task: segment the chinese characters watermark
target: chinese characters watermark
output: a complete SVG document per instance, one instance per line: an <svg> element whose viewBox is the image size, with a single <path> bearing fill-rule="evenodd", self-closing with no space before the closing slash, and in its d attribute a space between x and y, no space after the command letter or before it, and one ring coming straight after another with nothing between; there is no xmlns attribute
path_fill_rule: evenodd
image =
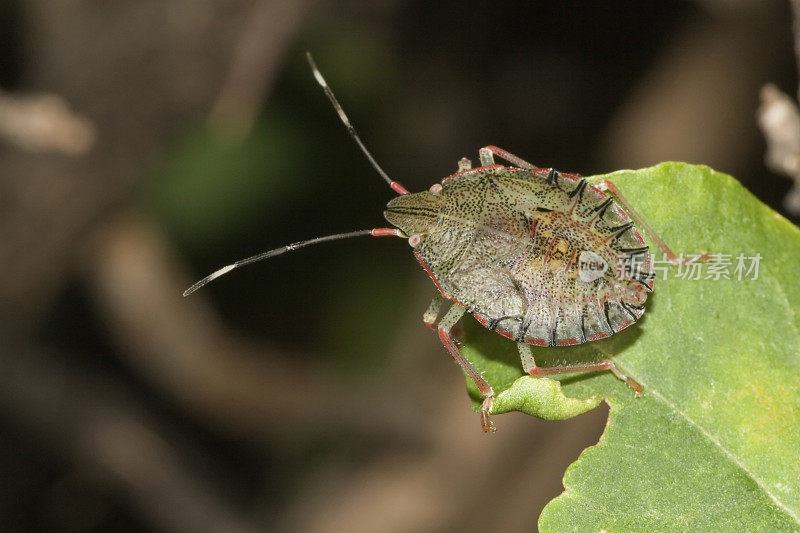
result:
<svg viewBox="0 0 800 533"><path fill-rule="evenodd" d="M677 264L673 264L667 257L656 258L647 254L631 255L623 255L618 258L617 278L633 279L643 281L654 279L666 280L669 275L684 280L721 280L754 281L758 279L762 257L760 253L750 254L741 253L737 254L717 253L704 257L700 254L692 255L679 254Z"/></svg>

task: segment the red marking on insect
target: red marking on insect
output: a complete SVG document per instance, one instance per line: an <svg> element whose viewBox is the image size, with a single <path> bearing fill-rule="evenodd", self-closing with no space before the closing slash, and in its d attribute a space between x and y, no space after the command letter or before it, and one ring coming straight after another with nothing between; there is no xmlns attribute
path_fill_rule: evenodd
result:
<svg viewBox="0 0 800 533"><path fill-rule="evenodd" d="M592 184L588 184L588 186L592 192L599 196L606 197L607 195L605 192L596 186Z"/></svg>
<svg viewBox="0 0 800 533"><path fill-rule="evenodd" d="M448 295L444 292L441 286L431 270L422 258L418 252L413 252L415 257L429 276L440 293L444 298L449 299Z"/></svg>
<svg viewBox="0 0 800 533"><path fill-rule="evenodd" d="M569 271L573 263L578 252L578 251L579 250L575 249L572 254L568 262L564 267L564 271Z"/></svg>
<svg viewBox="0 0 800 533"><path fill-rule="evenodd" d="M375 228L371 230L371 235L376 237L387 236L400 236L400 232L395 228Z"/></svg>
<svg viewBox="0 0 800 533"><path fill-rule="evenodd" d="M569 339L565 339L558 341L557 345L560 346L568 346L580 344L578 340L574 338L567 338Z"/></svg>
<svg viewBox="0 0 800 533"><path fill-rule="evenodd" d="M390 184L390 188L398 194L402 195L409 194L409 191L399 183L393 180Z"/></svg>
<svg viewBox="0 0 800 533"><path fill-rule="evenodd" d="M559 238L558 236L554 236L551 240L544 255L542 262L542 264L546 265L549 259L550 253L554 244L558 239Z"/></svg>
<svg viewBox="0 0 800 533"><path fill-rule="evenodd" d="M603 339L609 336L608 335L608 334L604 332L597 332L588 338L589 341L593 341Z"/></svg>
<svg viewBox="0 0 800 533"><path fill-rule="evenodd" d="M499 334L507 338L512 339L513 337L512 333L506 330L498 329L494 330Z"/></svg>
<svg viewBox="0 0 800 533"><path fill-rule="evenodd" d="M525 342L530 345L545 347L549 345L548 344L544 339L536 338L530 338L532 339L527 339Z"/></svg>
<svg viewBox="0 0 800 533"><path fill-rule="evenodd" d="M532 238L536 236L536 233L539 222L539 220L535 218L534 218L530 221L529 226L529 232Z"/></svg>
<svg viewBox="0 0 800 533"><path fill-rule="evenodd" d="M569 173L563 172L559 172L560 177L566 178L568 181L577 182L584 178L581 178L580 176ZM550 170L548 169L540 169L543 170Z"/></svg>

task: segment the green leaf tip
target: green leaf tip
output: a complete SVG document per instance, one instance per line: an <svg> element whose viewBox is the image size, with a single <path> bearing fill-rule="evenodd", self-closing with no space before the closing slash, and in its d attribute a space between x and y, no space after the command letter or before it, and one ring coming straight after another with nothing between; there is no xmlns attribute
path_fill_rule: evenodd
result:
<svg viewBox="0 0 800 533"><path fill-rule="evenodd" d="M491 414L500 414L512 411L519 411L546 420L564 420L580 415L597 407L604 399L598 394L585 399L579 399L567 397L562 393L561 382L547 378L534 378L530 376L522 376L513 383L511 387L499 394L495 399L492 405Z"/></svg>

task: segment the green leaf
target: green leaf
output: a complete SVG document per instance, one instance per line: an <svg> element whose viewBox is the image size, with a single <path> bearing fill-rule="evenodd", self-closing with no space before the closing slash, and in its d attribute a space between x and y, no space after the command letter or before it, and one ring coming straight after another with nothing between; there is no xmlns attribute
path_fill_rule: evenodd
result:
<svg viewBox="0 0 800 533"><path fill-rule="evenodd" d="M705 167L666 162L651 168L590 178L611 180L676 252L730 254L729 279L707 279L709 264L702 265L700 279L682 279L676 266L659 273L642 321L610 338L574 347L538 348L533 353L542 367L560 362L613 357L622 370L644 385L644 395L638 398L607 371L559 377L566 395L581 398L603 395L611 408L607 427L597 446L589 447L567 471L564 480L565 492L548 504L539 520L541 531L800 531L800 319L795 310L800 308L800 230L753 197L735 179ZM550 386L510 386L523 374L512 343L469 322L464 352L495 388L499 398L497 413L516 408L547 419L569 412L570 398L559 399ZM741 280L735 271L740 253L747 267L760 254L758 276L742 273ZM473 399L478 399L477 391L469 384ZM508 393L516 397L514 402L505 401Z"/></svg>

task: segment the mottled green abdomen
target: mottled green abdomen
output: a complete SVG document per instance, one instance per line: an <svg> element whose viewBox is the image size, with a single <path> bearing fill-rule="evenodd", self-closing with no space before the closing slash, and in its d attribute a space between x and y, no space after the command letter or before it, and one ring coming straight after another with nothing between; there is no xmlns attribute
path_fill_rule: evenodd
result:
<svg viewBox="0 0 800 533"><path fill-rule="evenodd" d="M485 326L517 341L544 346L577 344L609 336L635 322L644 312L643 304L652 288L652 260L647 246L629 218L609 196L578 178L564 174L496 167L466 171L443 181L443 188L438 197L438 219L427 228L416 254L445 296L465 306Z"/></svg>

